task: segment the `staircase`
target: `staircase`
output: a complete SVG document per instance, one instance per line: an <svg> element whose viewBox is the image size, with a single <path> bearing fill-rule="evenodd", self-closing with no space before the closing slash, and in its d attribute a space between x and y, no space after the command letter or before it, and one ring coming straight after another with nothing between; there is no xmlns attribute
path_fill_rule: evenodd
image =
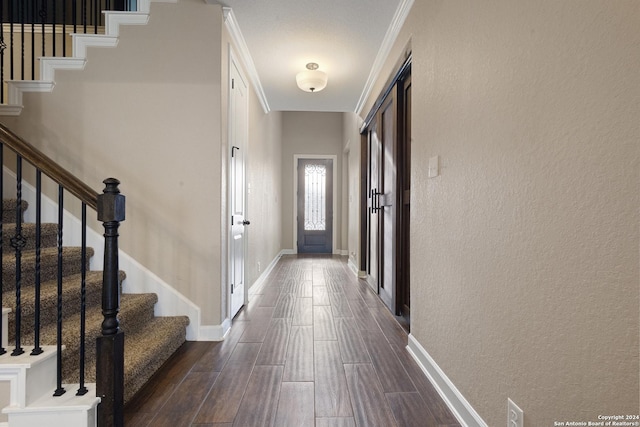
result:
<svg viewBox="0 0 640 427"><path fill-rule="evenodd" d="M81 248L67 247L63 249L62 321L63 329L62 376L64 384L77 384L64 387L68 396L52 397L55 388L55 353L58 297L57 224L41 224L41 300L40 304L41 340L45 353L39 356L28 356L33 347L35 302L35 251L34 246L35 224L23 224L22 233L27 242L22 252L21 303L21 342L25 351L17 364L34 363L38 360L50 358L53 377L47 380L31 381L28 390L29 374L25 374L25 384L14 388L24 390L26 396L11 396L11 404L2 411L8 415L9 426L36 425L41 421L47 420L45 425L51 425L51 413L60 415L64 406L77 407L83 405L96 407L95 391L91 385L88 396L74 400L79 378L80 320ZM188 317L154 317L155 294L122 294L119 314L120 326L125 334L125 402L131 399L153 374L185 341ZM16 270L15 253L10 241L15 229L16 200L3 200L2 288L3 306L12 310L8 320L8 346L6 354L0 356L0 381L7 378L7 372L16 369L16 358L10 355L14 347L15 337L15 280ZM95 383L96 338L101 334L101 324L104 318L101 310L102 272L86 271L86 382ZM87 248L87 266L94 251ZM29 205L22 201L21 212L25 211ZM125 273L120 271L120 284L125 278ZM66 421L60 425L72 425Z"/></svg>
<svg viewBox="0 0 640 427"><path fill-rule="evenodd" d="M16 209L23 213L30 207L23 200L18 210L14 199L3 200L2 245L2 347L8 351L0 356L0 427L43 426L95 426L97 421L97 407L100 402L96 390L96 338L101 335L103 274L98 271L87 271L85 285L86 307L85 356L84 379L80 373L80 343L81 247L64 247L62 254L62 292L58 293L58 224L41 224L41 240L40 343L44 352L36 356L29 355L33 349L36 305L35 290L35 224L22 224L22 234L26 240L21 257L21 306L20 343L25 353L14 357L16 333L16 253L10 242L15 233ZM158 299L156 293L120 294L120 309L118 318L125 337L124 354L124 403L128 402L172 354L185 342L188 316L154 317L154 307ZM72 34L71 57L41 57L34 80L7 80L4 102L0 107L0 115L19 116L23 108L23 92L51 92L55 87L55 70L81 70L85 67L88 47L113 47L117 46L120 25L145 25L148 21L151 1L173 3L178 0L136 0L137 11L126 12L108 11L104 12L104 25L99 34ZM64 348L59 357L57 350L58 301L62 301L62 344ZM60 391L56 370L61 356L61 372L64 394L53 398L54 391ZM94 251L87 247L86 260L87 270ZM75 395L82 383L89 391L81 396ZM120 291L127 274L121 270L119 275Z"/></svg>

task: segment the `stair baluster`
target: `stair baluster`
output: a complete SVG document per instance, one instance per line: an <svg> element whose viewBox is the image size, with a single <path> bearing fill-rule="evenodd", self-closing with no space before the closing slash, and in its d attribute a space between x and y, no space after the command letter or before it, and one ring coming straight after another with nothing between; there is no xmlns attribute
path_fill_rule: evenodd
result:
<svg viewBox="0 0 640 427"><path fill-rule="evenodd" d="M81 318L80 323L80 355L79 378L79 388L76 395L81 396L89 392L85 385L85 347L86 325L86 294L87 252L87 208L86 203L83 202L81 216L82 226L81 249L81 305L80 314Z"/></svg>
<svg viewBox="0 0 640 427"><path fill-rule="evenodd" d="M16 170L17 179L16 186L17 201L16 206L16 221L15 234L10 243L15 250L15 263L16 267L15 284L15 296L16 300L15 315L15 347L11 356L17 356L24 353L21 343L21 319L22 309L21 305L22 255L22 250L26 243L25 239L22 235L22 157L17 155Z"/></svg>
<svg viewBox="0 0 640 427"><path fill-rule="evenodd" d="M42 227L41 212L42 174L40 170L36 170L36 224L35 247L36 260L35 261L35 299L34 303L35 307L34 318L34 347L31 353L34 356L44 353L40 345L40 310L41 278L41 225Z"/></svg>
<svg viewBox="0 0 640 427"><path fill-rule="evenodd" d="M64 204L64 189L60 184L58 187L58 219L57 254L58 261L57 268L57 338L56 342L57 348L57 373L56 375L57 387L53 395L60 396L66 392L62 384L62 320L63 314L62 310L63 292L63 226Z"/></svg>

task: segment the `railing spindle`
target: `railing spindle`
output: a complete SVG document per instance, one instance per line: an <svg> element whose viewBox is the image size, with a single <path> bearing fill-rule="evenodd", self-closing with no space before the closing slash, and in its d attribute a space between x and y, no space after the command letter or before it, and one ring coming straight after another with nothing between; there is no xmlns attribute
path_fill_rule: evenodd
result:
<svg viewBox="0 0 640 427"><path fill-rule="evenodd" d="M87 249L87 214L86 203L82 202L82 218L81 257L81 309L80 313L81 317L80 324L80 349L79 388L76 394L80 396L85 394L89 391L85 386L85 335L86 313L86 277L87 267L86 269L87 259L86 255Z"/></svg>
<svg viewBox="0 0 640 427"><path fill-rule="evenodd" d="M10 64L10 79L13 80L14 78L14 25L15 17L13 13L13 1L9 1L8 13L10 21L10 60L9 58ZM3 29L4 32L4 26Z"/></svg>
<svg viewBox="0 0 640 427"><path fill-rule="evenodd" d="M21 346L21 300L22 250L26 243L25 239L22 235L22 157L17 155L16 168L16 219L15 234L10 243L15 250L15 263L16 267L15 278L15 296L16 300L15 319L15 347L12 353L12 357L25 353Z"/></svg>
<svg viewBox="0 0 640 427"><path fill-rule="evenodd" d="M94 0L94 10L93 8L94 16L94 33L97 34L98 34L99 13L99 9L98 0Z"/></svg>
<svg viewBox="0 0 640 427"><path fill-rule="evenodd" d="M59 184L58 193L58 239L57 243L58 255L57 286L57 388L54 393L54 396L60 396L67 391L62 387L62 300L63 268L63 234L64 192L63 186Z"/></svg>
<svg viewBox="0 0 640 427"><path fill-rule="evenodd" d="M73 33L77 33L77 12L78 14L77 7L77 0L73 0L72 3L73 26Z"/></svg>
<svg viewBox="0 0 640 427"><path fill-rule="evenodd" d="M63 52L61 56L66 57L66 35L67 13L67 1L63 1L62 4L62 48Z"/></svg>
<svg viewBox="0 0 640 427"><path fill-rule="evenodd" d="M21 80L24 80L24 76L25 74L24 70L25 66L25 12L25 6L23 2L19 2L20 25L21 37L21 63L20 61L21 67Z"/></svg>
<svg viewBox="0 0 640 427"><path fill-rule="evenodd" d="M42 54L41 56L45 57L46 55L46 45L45 28L47 12L46 5L46 0L41 0L41 8L39 11L39 15L41 20L42 48Z"/></svg>
<svg viewBox="0 0 640 427"><path fill-rule="evenodd" d="M34 325L34 347L30 355L38 355L43 353L43 350L40 345L40 313L41 277L41 212L42 208L41 203L42 179L41 171L37 168L36 173L36 222L35 249L36 253L35 268L35 302Z"/></svg>
<svg viewBox="0 0 640 427"><path fill-rule="evenodd" d="M82 0L82 13L83 29L83 33L87 33L87 20L88 12L87 1L89 0Z"/></svg>
<svg viewBox="0 0 640 427"><path fill-rule="evenodd" d="M55 57L56 55L56 25L57 21L56 6L56 0L52 0L52 20L51 24L52 28L52 56Z"/></svg>
<svg viewBox="0 0 640 427"><path fill-rule="evenodd" d="M35 70L36 66L35 55L35 29L36 17L35 13L36 7L36 0L32 0L31 5L31 79L35 81Z"/></svg>

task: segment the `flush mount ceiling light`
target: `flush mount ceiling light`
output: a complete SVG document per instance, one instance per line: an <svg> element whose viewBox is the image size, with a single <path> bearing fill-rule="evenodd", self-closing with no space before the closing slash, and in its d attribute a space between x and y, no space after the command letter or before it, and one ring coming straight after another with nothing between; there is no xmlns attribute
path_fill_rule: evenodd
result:
<svg viewBox="0 0 640 427"><path fill-rule="evenodd" d="M318 70L319 67L317 63L308 63L306 66L307 70L301 72L296 75L296 81L299 88L304 91L309 92L318 92L325 88L327 84L328 78L325 72Z"/></svg>

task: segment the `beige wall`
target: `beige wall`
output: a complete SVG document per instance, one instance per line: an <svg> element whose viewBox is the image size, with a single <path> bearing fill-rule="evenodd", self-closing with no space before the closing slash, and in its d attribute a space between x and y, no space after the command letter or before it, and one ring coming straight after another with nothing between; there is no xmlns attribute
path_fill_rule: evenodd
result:
<svg viewBox="0 0 640 427"><path fill-rule="evenodd" d="M246 266L247 284L252 285L260 275L276 257L283 247L282 242L282 223L281 219L282 207L282 113L274 112L264 115L262 107L254 95L250 115L250 136L248 158L247 182L250 187L248 198L248 217L251 222L248 231L249 252Z"/></svg>
<svg viewBox="0 0 640 427"><path fill-rule="evenodd" d="M355 269L360 269L360 262L361 258L360 249L360 184L361 138L359 131L363 121L356 113L344 113L343 121L344 125L343 130L343 140L349 151L348 156L347 173L345 177L347 188L347 217L346 219L347 243L345 247L350 262Z"/></svg>
<svg viewBox="0 0 640 427"><path fill-rule="evenodd" d="M16 119L1 118L11 128L98 190L102 188L101 180L112 175L122 180L121 191L127 196L127 217L120 230L120 247L149 269L201 307L203 325L221 324L221 272L226 252L221 243L221 201L223 197L221 142L221 9L195 0L182 0L177 4L153 4L148 26L123 26L118 47L114 49L89 49L86 70L78 72L56 71L56 88L51 94L25 94L23 114Z"/></svg>
<svg viewBox="0 0 640 427"><path fill-rule="evenodd" d="M378 92L409 38L413 47L412 233L411 252L412 333L489 425L505 425L507 396L523 408L526 426L547 426L556 421L596 421L599 414L637 414L639 401L639 305L640 73L640 4L636 1L547 0L532 2L497 0L482 2L432 0L416 2L374 94ZM441 175L429 180L425 164L436 154L441 158Z"/></svg>
<svg viewBox="0 0 640 427"><path fill-rule="evenodd" d="M343 249L342 244L342 174L343 150L344 146L343 137L343 113L303 112L283 112L282 128L282 244L284 249L296 249L293 239L294 221L293 213L294 201L293 191L294 177L294 155L298 154L329 155L337 155L337 161L334 165L334 173L337 185L336 204L334 211L337 220L335 234L334 251Z"/></svg>

